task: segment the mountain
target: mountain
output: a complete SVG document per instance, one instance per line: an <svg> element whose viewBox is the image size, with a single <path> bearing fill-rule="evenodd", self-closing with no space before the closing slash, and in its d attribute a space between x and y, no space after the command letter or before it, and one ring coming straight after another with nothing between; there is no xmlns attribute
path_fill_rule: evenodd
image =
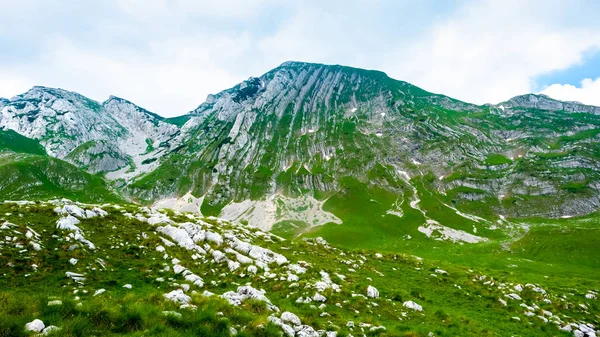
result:
<svg viewBox="0 0 600 337"><path fill-rule="evenodd" d="M382 188L390 196L398 196L384 211L393 210L393 204L432 198L487 218L544 216L549 217L573 216L591 212L599 208L598 108L570 102L561 102L537 95L520 96L498 105L477 106L425 91L408 83L391 79L383 73L347 67L288 62L258 78L252 78L230 89L211 96L192 113L192 117L185 125L190 136L176 151L160 159L160 167L132 182L124 191L138 200L154 201L164 196L182 196L188 192L197 197L204 197L202 207L203 213L248 220L257 217L256 224L265 219L260 213L277 208L277 201L292 198L305 207L336 195L351 185L362 184L366 188ZM307 195L317 198L307 202L295 200Z"/></svg>
<svg viewBox="0 0 600 337"><path fill-rule="evenodd" d="M64 159L73 152L70 161L94 172L109 172L109 179L128 179L147 170L152 170L153 164L147 159L159 156L176 145L169 143L178 135L179 127L170 123L165 119L136 106L130 102L113 96L101 104L76 93L60 89L41 87L34 87L26 93L5 101L0 119L0 128L13 130L27 137L39 140L49 154L54 157ZM96 163L100 154L104 157L111 158L107 164L105 159L100 164Z"/></svg>
<svg viewBox="0 0 600 337"><path fill-rule="evenodd" d="M208 97L198 108L181 117L165 119L114 95L100 103L65 90L36 87L3 103L0 126L39 140L51 156L62 158L91 173L100 174L110 181L128 198L136 202L161 205L184 204L192 197L203 213L258 225L268 229L280 222L310 218L309 226L343 222L343 215L324 211L340 203L361 203L354 196L377 188L378 215L416 211L424 224L430 219L442 223L443 212L426 209L439 203L455 214L454 208L493 221L503 217L566 217L591 213L600 206L598 108L574 102L561 102L542 95L522 95L497 105L474 105L423 90L408 83L389 78L385 73L348 67L296 62L287 62L257 78L251 78L229 89Z"/></svg>
<svg viewBox="0 0 600 337"><path fill-rule="evenodd" d="M49 157L42 146L36 141L22 136L11 130L6 131L0 130L0 186L0 194L6 200L69 198L90 202L108 201L117 202L123 202L123 199L110 189L106 182L99 177L90 174L60 159Z"/></svg>
<svg viewBox="0 0 600 337"><path fill-rule="evenodd" d="M543 95L525 94L498 104L476 105L426 91L408 83L389 78L385 73L336 65L287 62L277 68L208 97L205 102L180 117L164 118L114 95L102 103L62 89L35 87L24 94L0 102L0 231L0 336L56 335L259 336L563 336L590 337L600 334L600 249L600 108L573 102L561 102Z"/></svg>

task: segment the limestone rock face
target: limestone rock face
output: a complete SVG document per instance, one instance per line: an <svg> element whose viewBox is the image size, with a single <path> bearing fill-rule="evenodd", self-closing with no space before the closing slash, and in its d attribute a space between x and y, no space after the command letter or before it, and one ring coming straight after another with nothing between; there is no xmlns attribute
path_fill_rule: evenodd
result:
<svg viewBox="0 0 600 337"><path fill-rule="evenodd" d="M357 186L380 189L400 198L381 215L403 216L401 206L404 201L425 214L418 201L425 196L446 200L447 206L460 211L476 204L475 212L513 217L567 217L591 213L600 207L599 108L575 102L562 102L543 95L529 94L515 97L497 105L475 105L423 90L406 82L391 79L385 73L342 66L295 62L287 62L260 76L250 78L231 88L212 95L189 114L173 119L163 118L116 96L101 103L62 89L35 87L20 96L0 100L0 127L39 141L50 156L64 159L89 172L103 174L124 197L146 204L159 203L181 204L179 199L194 200L191 208L202 208L204 213L254 225L268 231L275 224L287 221L304 221L308 227L343 221L323 207L328 197L342 196ZM449 232L436 225L436 232ZM481 242L479 238L470 238L468 242Z"/></svg>

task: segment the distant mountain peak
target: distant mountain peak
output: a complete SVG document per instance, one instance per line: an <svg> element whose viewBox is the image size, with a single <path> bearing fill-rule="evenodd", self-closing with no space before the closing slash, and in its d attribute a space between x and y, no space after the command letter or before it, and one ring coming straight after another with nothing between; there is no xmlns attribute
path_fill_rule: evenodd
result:
<svg viewBox="0 0 600 337"><path fill-rule="evenodd" d="M540 94L528 93L530 94L519 95L497 105L495 106L502 106L506 108L531 108L556 111L579 112L588 112L596 114L600 114L600 107L589 105L574 101L564 101L558 100L544 94Z"/></svg>

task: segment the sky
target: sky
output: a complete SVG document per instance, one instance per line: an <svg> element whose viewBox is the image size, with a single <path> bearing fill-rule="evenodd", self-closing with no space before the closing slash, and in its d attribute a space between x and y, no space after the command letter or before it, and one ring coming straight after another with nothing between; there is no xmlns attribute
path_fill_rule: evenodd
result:
<svg viewBox="0 0 600 337"><path fill-rule="evenodd" d="M579 101L587 104L600 105L600 6L598 0L481 0L475 1L399 0L218 0L0 0L0 97L10 97L25 92L34 85L57 87L77 92L101 102L113 95L127 99L146 109L164 116L179 116L197 107L210 94L229 88L251 76L259 76L287 60L337 64L384 71L392 78L407 81L432 92L440 93L472 103L498 103L520 94L541 92L557 99Z"/></svg>

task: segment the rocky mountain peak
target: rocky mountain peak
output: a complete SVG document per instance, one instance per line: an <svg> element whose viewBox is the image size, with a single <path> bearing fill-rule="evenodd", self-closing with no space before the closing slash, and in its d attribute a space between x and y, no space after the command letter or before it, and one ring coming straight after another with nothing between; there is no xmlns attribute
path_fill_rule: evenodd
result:
<svg viewBox="0 0 600 337"><path fill-rule="evenodd" d="M506 108L518 108L537 109L555 111L578 112L585 112L589 113L600 114L600 107L592 106L573 101L560 101L543 94L535 94L531 93L514 97L505 102L498 104Z"/></svg>

